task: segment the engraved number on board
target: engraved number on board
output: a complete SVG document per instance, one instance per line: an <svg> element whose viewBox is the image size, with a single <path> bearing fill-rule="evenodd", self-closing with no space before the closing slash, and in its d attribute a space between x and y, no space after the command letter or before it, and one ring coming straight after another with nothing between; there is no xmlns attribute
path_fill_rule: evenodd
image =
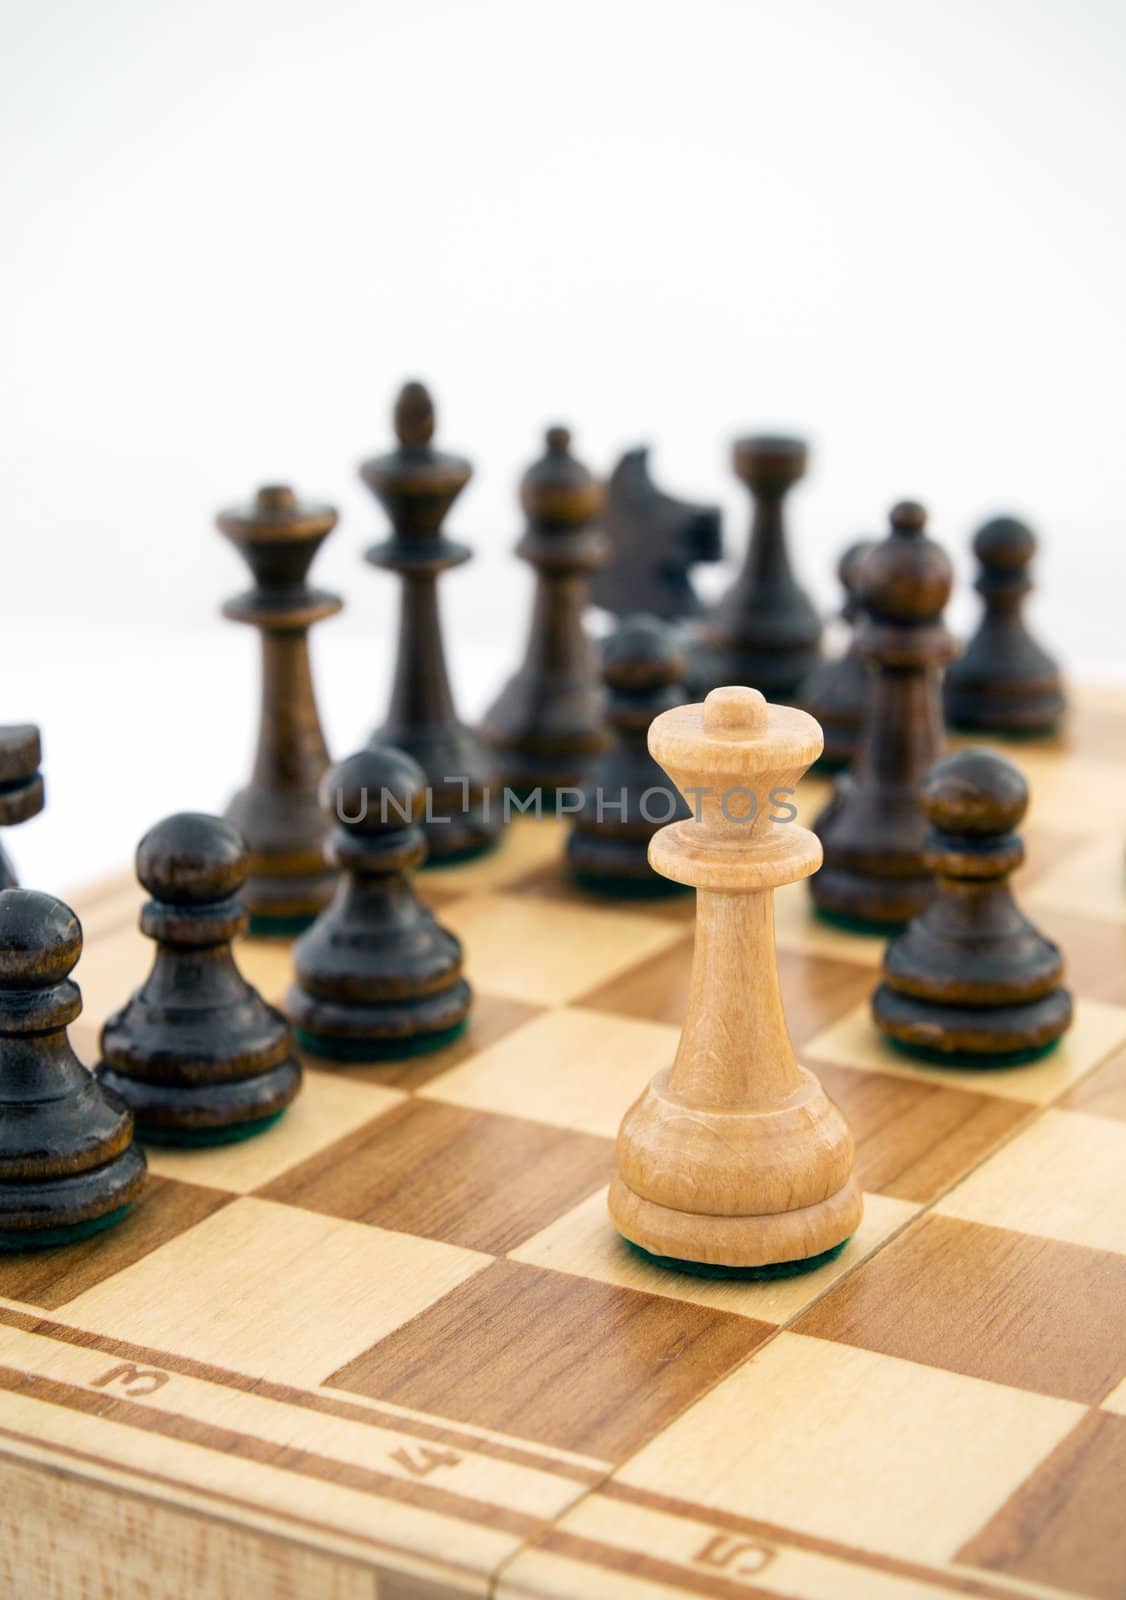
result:
<svg viewBox="0 0 1126 1600"><path fill-rule="evenodd" d="M391 1452L391 1459L415 1477L424 1477L441 1466L451 1467L459 1465L462 1458L451 1450L434 1448L427 1446L404 1447Z"/></svg>
<svg viewBox="0 0 1126 1600"><path fill-rule="evenodd" d="M719 1532L706 1542L693 1559L699 1564L728 1571L735 1577L748 1577L762 1572L773 1559L775 1552L769 1548Z"/></svg>
<svg viewBox="0 0 1126 1600"><path fill-rule="evenodd" d="M170 1380L170 1374L162 1370L141 1368L131 1363L123 1363L112 1368L99 1378L92 1380L92 1386L102 1388L114 1385L130 1398L142 1398L154 1394Z"/></svg>

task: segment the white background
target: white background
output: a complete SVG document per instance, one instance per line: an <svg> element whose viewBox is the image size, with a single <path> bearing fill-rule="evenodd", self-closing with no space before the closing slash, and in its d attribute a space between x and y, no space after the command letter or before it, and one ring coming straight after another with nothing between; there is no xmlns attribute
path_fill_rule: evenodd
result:
<svg viewBox="0 0 1126 1600"><path fill-rule="evenodd" d="M730 437L753 428L794 428L813 441L812 473L791 504L796 559L821 605L834 605L833 561L847 539L878 530L894 498L919 497L960 564L959 628L974 616L964 549L977 522L1002 508L1030 518L1043 535L1035 626L1076 677L1122 677L1126 234L1123 230L1125 9L1113 0L788 0L669 0L498 4L105 0L4 0L0 106L2 136L0 434L3 441L2 720L37 719L44 729L50 811L7 837L25 882L58 891L124 864L144 828L170 809L219 807L248 773L256 700L255 639L216 615L222 598L245 585L240 563L211 525L216 508L278 478L342 507L315 576L346 594L348 611L315 637L321 704L333 751L343 755L383 715L394 582L359 562L382 519L354 475L357 460L389 444L388 406L403 377L425 376L440 401L440 443L471 456L478 472L448 525L480 553L443 587L449 648L463 712L479 712L522 650L528 575L508 554L519 528L514 489L547 421L569 421L584 459L604 472L624 446L650 439L665 487L725 504L729 550L742 551L747 510L727 468Z"/></svg>

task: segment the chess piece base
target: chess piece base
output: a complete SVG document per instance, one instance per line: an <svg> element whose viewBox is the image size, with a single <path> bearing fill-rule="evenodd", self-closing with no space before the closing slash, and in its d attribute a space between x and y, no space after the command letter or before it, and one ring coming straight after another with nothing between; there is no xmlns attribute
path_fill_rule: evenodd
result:
<svg viewBox="0 0 1126 1600"><path fill-rule="evenodd" d="M1058 730L1066 711L1066 699L1058 688L1034 689L1030 692L991 692L987 689L949 682L946 687L945 712L948 723L952 728L975 733L991 733L1029 737L1049 734Z"/></svg>
<svg viewBox="0 0 1126 1600"><path fill-rule="evenodd" d="M897 1045L928 1060L952 1065L985 1066L1016 1065L1037 1058L1056 1043L1071 1023L1073 1007L1070 994L1063 986L1031 1001L986 1008L944 1004L900 993L883 982L872 996L872 1014L877 1027Z"/></svg>
<svg viewBox="0 0 1126 1600"><path fill-rule="evenodd" d="M503 817L500 797L492 797L489 803L487 816L484 804L470 808L445 822L434 824L427 828L428 857L422 868L451 865L477 858L492 851L498 845L503 829Z"/></svg>
<svg viewBox="0 0 1126 1600"><path fill-rule="evenodd" d="M128 1146L116 1157L102 1165L63 1178L0 1182L0 1249L25 1249L69 1242L111 1225L124 1215L142 1187L146 1169L143 1156L133 1144Z"/></svg>
<svg viewBox="0 0 1126 1600"><path fill-rule="evenodd" d="M627 898L642 897L664 897L685 892L688 887L661 876L652 870L648 861L649 834L636 838L610 836L577 830L570 835L567 846L567 860L577 884L594 892Z"/></svg>
<svg viewBox="0 0 1126 1600"><path fill-rule="evenodd" d="M851 762L852 756L838 749L836 755L827 755L814 763L810 770L812 774L823 776L833 776L842 772L847 769Z"/></svg>
<svg viewBox="0 0 1126 1600"><path fill-rule="evenodd" d="M577 787L606 746L606 738L594 738L578 746L571 746L553 753L535 752L497 745L497 758L506 788L522 802L539 791L543 805L551 805L558 790ZM540 809L530 813L539 817Z"/></svg>
<svg viewBox="0 0 1126 1600"><path fill-rule="evenodd" d="M0 1228L0 1252L21 1252L62 1247L79 1243L112 1227L125 1218L134 1207L131 1202L88 1222L41 1230L31 1234L8 1231Z"/></svg>
<svg viewBox="0 0 1126 1600"><path fill-rule="evenodd" d="M817 874L812 883L815 910L825 920L855 932L889 933L899 931L929 904L935 893L934 878L928 875L910 875L880 878L852 871L845 867L825 864Z"/></svg>
<svg viewBox="0 0 1126 1600"><path fill-rule="evenodd" d="M295 1098L301 1086L301 1070L294 1057L286 1057L280 1064L253 1077L188 1086L174 1086L123 1075L104 1064L98 1074L100 1081L123 1098L134 1114L137 1137L143 1142L207 1144L229 1142L250 1136L272 1122Z"/></svg>
<svg viewBox="0 0 1126 1600"><path fill-rule="evenodd" d="M293 985L285 1003L300 1045L312 1053L332 1059L356 1062L394 1059L442 1047L463 1028L472 1000L469 984L461 978L448 988L433 994L378 1004L346 1004L318 999Z"/></svg>
<svg viewBox="0 0 1126 1600"><path fill-rule="evenodd" d="M313 792L296 793L252 784L235 794L223 814L247 844L249 871L238 895L251 920L249 930L254 936L279 937L307 927L332 899L337 876L324 862L321 845L326 831Z"/></svg>
<svg viewBox="0 0 1126 1600"><path fill-rule="evenodd" d="M316 873L298 874L250 874L240 892L240 899L251 917L250 932L260 936L277 936L307 927L330 902L335 888L336 874L322 869Z"/></svg>
<svg viewBox="0 0 1126 1600"><path fill-rule="evenodd" d="M278 939L288 939L300 934L310 927L315 919L315 914L288 917L250 914L247 931L251 938Z"/></svg>
<svg viewBox="0 0 1126 1600"><path fill-rule="evenodd" d="M302 1048L319 1057L344 1063L359 1064L398 1061L438 1051L457 1040L465 1033L468 1021L464 1020L449 1028L431 1034L419 1035L409 1041L392 1041L384 1043L368 1040L351 1041L317 1036L295 1028L295 1036Z"/></svg>
<svg viewBox="0 0 1126 1600"><path fill-rule="evenodd" d="M635 1252L647 1261L661 1268L697 1277L743 1281L773 1281L797 1276L816 1270L839 1256L848 1241L843 1241L818 1255L799 1260L748 1267L728 1267L655 1255L641 1247L626 1241Z"/></svg>
<svg viewBox="0 0 1126 1600"><path fill-rule="evenodd" d="M145 1144L181 1148L206 1148L244 1142L267 1130L280 1120L286 1107L269 1115L218 1129L147 1129L144 1136Z"/></svg>
<svg viewBox="0 0 1126 1600"><path fill-rule="evenodd" d="M701 1268L756 1269L804 1263L819 1264L818 1259L842 1246L858 1226L862 1213L862 1197L854 1175L835 1194L802 1209L750 1216L721 1216L675 1210L640 1197L617 1175L611 1186L608 1203L613 1224L627 1241L651 1255L677 1264L692 1263Z"/></svg>

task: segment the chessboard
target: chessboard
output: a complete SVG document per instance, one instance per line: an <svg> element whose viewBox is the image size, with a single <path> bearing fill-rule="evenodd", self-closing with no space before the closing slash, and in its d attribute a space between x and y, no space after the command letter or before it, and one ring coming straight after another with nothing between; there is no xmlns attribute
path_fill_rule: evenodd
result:
<svg viewBox="0 0 1126 1600"><path fill-rule="evenodd" d="M562 824L520 820L494 855L421 875L423 892L464 942L477 1001L468 1033L439 1052L388 1065L336 1067L309 1059L303 1094L279 1123L256 1140L205 1150L150 1149L148 1190L126 1222L79 1245L0 1259L0 1587L5 1595L100 1597L379 1600L495 1595L510 1600L644 1600L676 1597L925 1600L1126 1593L1126 884L1126 697L1085 695L1059 741L1006 746L1029 778L1028 859L1016 882L1022 904L1065 949L1077 1020L1055 1053L1028 1067L974 1071L917 1066L878 1039L867 1010L883 944L815 920L804 883L776 895L777 946L789 1024L796 1047L852 1122L865 1220L841 1256L811 1274L756 1284L677 1275L642 1259L614 1234L605 1207L620 1116L675 1048L692 947L692 898L606 903L572 886L562 870ZM100 1022L144 977L152 949L135 929L141 892L126 878L74 898L87 938L78 973L86 1008L71 1038L92 1061ZM245 940L239 950L245 974L276 1001L290 977L286 943ZM799 788L805 821L824 800L827 783L811 776Z"/></svg>

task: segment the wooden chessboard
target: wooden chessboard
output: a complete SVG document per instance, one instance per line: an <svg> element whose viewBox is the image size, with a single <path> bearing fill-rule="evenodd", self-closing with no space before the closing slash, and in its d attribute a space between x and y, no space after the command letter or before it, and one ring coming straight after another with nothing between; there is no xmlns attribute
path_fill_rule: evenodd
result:
<svg viewBox="0 0 1126 1600"><path fill-rule="evenodd" d="M866 1009L882 945L814 922L802 884L777 896L779 961L794 1042L852 1121L867 1204L862 1228L841 1257L815 1274L763 1285L673 1276L645 1263L615 1237L604 1210L619 1116L675 1046L691 951L692 901L606 905L573 890L560 873L561 828L521 822L494 858L425 876L426 893L464 940L478 1001L469 1035L439 1054L380 1068L310 1066L302 1098L259 1140L212 1151L151 1151L148 1192L127 1222L80 1246L0 1261L0 1593L137 1600L397 1600L491 1594L515 1600L786 1596L823 1600L1126 1595L1126 889L1126 699L1086 696L1065 742L1011 747L1033 786L1022 903L1067 949L1078 1019L1059 1052L1028 1068L972 1073L915 1067L878 1041ZM150 955L134 924L140 893L123 881L76 900L88 941L78 973L87 1005L74 1042L92 1060L99 1022L143 977ZM287 947L247 941L243 969L275 999L288 981ZM800 790L807 817L826 791L808 779Z"/></svg>

